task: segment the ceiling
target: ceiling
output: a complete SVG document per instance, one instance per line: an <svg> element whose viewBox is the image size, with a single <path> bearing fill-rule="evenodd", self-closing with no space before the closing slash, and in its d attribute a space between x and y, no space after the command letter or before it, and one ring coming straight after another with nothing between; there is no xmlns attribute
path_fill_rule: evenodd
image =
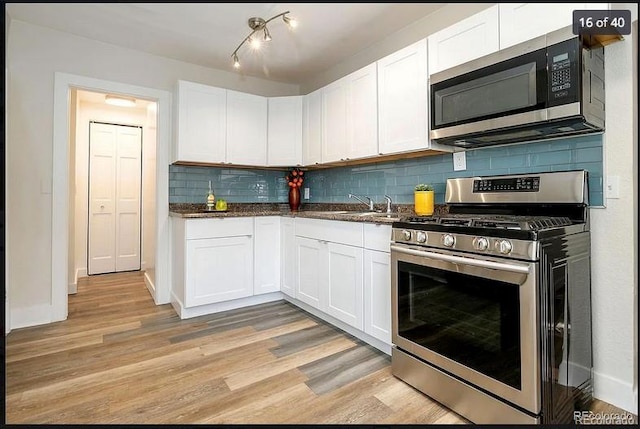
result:
<svg viewBox="0 0 640 429"><path fill-rule="evenodd" d="M124 3L7 3L6 9L11 18L101 41L202 66L230 71L277 81L297 84L345 60L380 40L442 7L444 3ZM287 10L301 24L293 31L279 18L269 23L268 27L273 39L257 52L244 45L239 52L241 70L232 68L231 54L245 37L251 32L247 22L250 17L260 17L266 20Z"/></svg>

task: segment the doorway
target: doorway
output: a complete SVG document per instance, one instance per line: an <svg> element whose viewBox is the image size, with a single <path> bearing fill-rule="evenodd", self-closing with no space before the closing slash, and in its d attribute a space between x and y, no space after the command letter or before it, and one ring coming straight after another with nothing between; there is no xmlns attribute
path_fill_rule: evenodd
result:
<svg viewBox="0 0 640 429"><path fill-rule="evenodd" d="M89 125L89 154L88 239L87 275L141 270L141 207L142 163L142 127L91 121Z"/></svg>
<svg viewBox="0 0 640 429"><path fill-rule="evenodd" d="M54 80L53 157L52 196L52 232L51 236L52 250L51 268L52 284L51 304L46 315L42 317L45 323L66 320L68 313L68 295L73 277L68 271L73 268L73 245L70 241L70 225L73 225L74 208L72 204L74 189L69 187L74 182L72 165L73 161L73 128L68 127L73 117L74 106L73 91L78 88L89 90L120 94L152 100L158 110L148 113L157 119L157 146L153 145L155 168L147 172L155 187L152 203L155 208L154 222L149 227L156 244L152 254L154 262L154 282L145 282L156 304L170 303L170 237L168 203L168 174L171 121L171 93L168 91L60 72L56 72Z"/></svg>
<svg viewBox="0 0 640 429"><path fill-rule="evenodd" d="M140 97L130 98L135 102L128 106L108 104L108 100L114 97L109 93L71 87L69 157L69 279L68 294L77 293L78 280L89 275L136 270L142 271L151 294L155 297L155 280L157 205L157 165L156 161L158 145L157 120L157 102Z"/></svg>

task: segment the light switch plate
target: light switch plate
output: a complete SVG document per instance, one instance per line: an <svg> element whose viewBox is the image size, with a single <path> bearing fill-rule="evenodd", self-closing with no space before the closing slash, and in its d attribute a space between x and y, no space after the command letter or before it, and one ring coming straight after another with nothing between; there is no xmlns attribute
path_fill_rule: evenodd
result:
<svg viewBox="0 0 640 429"><path fill-rule="evenodd" d="M453 163L454 171L457 171L466 170L466 152L462 151L458 152L454 152L453 155Z"/></svg>
<svg viewBox="0 0 640 429"><path fill-rule="evenodd" d="M308 200L310 197L310 188L306 187L308 188L304 188L304 193L303 198Z"/></svg>
<svg viewBox="0 0 640 429"><path fill-rule="evenodd" d="M619 182L620 176L607 176L606 190L605 194L606 198L611 199L619 199Z"/></svg>

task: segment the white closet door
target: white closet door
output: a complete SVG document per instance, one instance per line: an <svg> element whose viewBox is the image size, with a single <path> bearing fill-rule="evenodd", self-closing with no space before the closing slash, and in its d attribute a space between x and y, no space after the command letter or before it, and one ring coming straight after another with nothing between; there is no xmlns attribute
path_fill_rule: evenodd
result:
<svg viewBox="0 0 640 429"><path fill-rule="evenodd" d="M88 275L140 269L140 211L141 165L141 128L98 123L90 123L89 195L88 268Z"/></svg>
<svg viewBox="0 0 640 429"><path fill-rule="evenodd" d="M117 135L116 206L115 239L116 249L116 271L140 270L140 230L141 222L140 215L141 199L141 128L135 127L118 126Z"/></svg>

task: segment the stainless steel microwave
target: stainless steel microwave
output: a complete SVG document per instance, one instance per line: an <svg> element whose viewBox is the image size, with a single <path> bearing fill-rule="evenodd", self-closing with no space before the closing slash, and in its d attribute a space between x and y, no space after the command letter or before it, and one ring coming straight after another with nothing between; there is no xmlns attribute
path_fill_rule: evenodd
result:
<svg viewBox="0 0 640 429"><path fill-rule="evenodd" d="M485 146L546 139L564 136L604 131L605 117L604 47L587 47L582 38L572 34L572 27L567 27L432 75L430 79L430 138L432 142L468 149Z"/></svg>

